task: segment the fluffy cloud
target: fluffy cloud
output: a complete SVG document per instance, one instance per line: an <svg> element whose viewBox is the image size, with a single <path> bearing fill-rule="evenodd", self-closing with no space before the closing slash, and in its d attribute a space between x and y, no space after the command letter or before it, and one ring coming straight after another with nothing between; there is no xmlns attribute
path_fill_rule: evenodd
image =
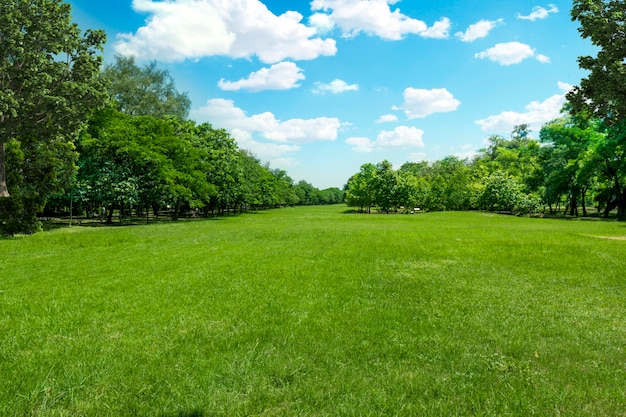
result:
<svg viewBox="0 0 626 417"><path fill-rule="evenodd" d="M383 123L396 122L398 121L398 117L392 114L387 114L379 117L379 119L375 122L378 123Z"/></svg>
<svg viewBox="0 0 626 417"><path fill-rule="evenodd" d="M409 119L422 118L435 113L455 111L461 103L445 88L428 90L424 89L407 88L404 92L404 102L402 106L398 107L394 106L393 110L403 110Z"/></svg>
<svg viewBox="0 0 626 417"><path fill-rule="evenodd" d="M565 95L572 87L571 85L559 82L558 85L563 93L554 95L541 102L534 101L525 106L526 112L505 111L497 115L493 115L481 120L476 121L483 131L503 134L511 132L516 125L524 124L528 124L532 130L539 131L544 124L556 118L560 117L562 108L566 101Z"/></svg>
<svg viewBox="0 0 626 417"><path fill-rule="evenodd" d="M309 24L317 29L318 33L324 34L330 32L334 29L335 25L333 21L330 16L322 13L315 13L309 17Z"/></svg>
<svg viewBox="0 0 626 417"><path fill-rule="evenodd" d="M210 99L205 106L191 111L191 117L199 122L209 122L216 127L230 130L235 138L242 138L250 140L255 133L259 134L266 139L277 142L299 144L321 141L332 141L336 140L341 123L337 118L322 117L311 119L292 119L284 121L278 120L275 115L269 112L249 116L241 109L235 106L232 100L220 99Z"/></svg>
<svg viewBox="0 0 626 417"><path fill-rule="evenodd" d="M312 91L317 94L323 94L328 92L334 94L339 94L348 91L358 91L358 84L347 84L344 80L336 79L331 82L327 84L319 82L315 83L316 87Z"/></svg>
<svg viewBox="0 0 626 417"><path fill-rule="evenodd" d="M298 81L305 79L301 69L294 62L283 62L273 65L269 68L263 68L260 70L252 73L245 79L241 79L235 82L226 81L222 78L217 85L223 90L235 91L244 89L255 92L266 90L285 90L299 87Z"/></svg>
<svg viewBox="0 0 626 417"><path fill-rule="evenodd" d="M546 56L541 54L537 54L536 57L537 60L541 63L549 63L551 62L550 58Z"/></svg>
<svg viewBox="0 0 626 417"><path fill-rule="evenodd" d="M548 4L549 9L539 6L535 6L532 11L529 15L525 16L518 14L517 18L520 19L533 21L546 18L549 14L554 13L558 13L558 8L553 4Z"/></svg>
<svg viewBox="0 0 626 417"><path fill-rule="evenodd" d="M221 0L173 0L165 2L150 0L133 0L132 6L135 11L149 14L146 24L133 34L121 34L114 46L116 52L122 55L148 59L156 59L164 61L177 61L187 59L197 59L208 56L225 55L237 58L248 57L255 55L263 62L274 63L290 58L298 60L314 59L321 55L333 55L337 52L335 40L316 37L317 30L301 23L303 17L300 13L289 11L279 16L274 15L260 0L225 1Z"/></svg>
<svg viewBox="0 0 626 417"><path fill-rule="evenodd" d="M501 43L497 44L493 47L481 52L475 54L475 58L484 59L488 59L501 65L506 66L520 63L526 59L534 57L541 63L546 63L550 62L549 58L540 54L536 55L536 51L531 47L529 45L518 42L510 42L506 43Z"/></svg>
<svg viewBox="0 0 626 417"><path fill-rule="evenodd" d="M422 138L424 133L423 130L414 127L400 126L392 131L381 131L375 141L365 137L353 137L346 140L346 142L353 147L352 149L357 152L371 152L375 150L417 148L423 148L424 144Z"/></svg>
<svg viewBox="0 0 626 417"><path fill-rule="evenodd" d="M352 149L357 152L365 153L374 151L376 147L374 142L370 139L366 137L351 137L346 140L346 143L352 146Z"/></svg>
<svg viewBox="0 0 626 417"><path fill-rule="evenodd" d="M345 37L353 37L362 32L389 40L399 40L408 34L415 34L432 38L447 38L451 22L445 17L429 28L426 23L420 20L411 18L401 13L399 9L391 10L390 5L398 2L400 0L312 0L311 9L327 15L330 21L337 25L342 31Z"/></svg>
<svg viewBox="0 0 626 417"><path fill-rule="evenodd" d="M478 39L488 36L489 32L497 26L503 23L503 19L499 19L494 21L485 20L481 20L478 22L469 26L465 32L459 32L455 34L461 41L466 42L471 42Z"/></svg>

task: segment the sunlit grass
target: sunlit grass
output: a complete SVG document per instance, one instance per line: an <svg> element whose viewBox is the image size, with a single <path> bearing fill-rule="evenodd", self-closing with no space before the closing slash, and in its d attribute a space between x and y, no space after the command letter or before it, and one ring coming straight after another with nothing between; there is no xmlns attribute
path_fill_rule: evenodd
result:
<svg viewBox="0 0 626 417"><path fill-rule="evenodd" d="M615 222L532 219L474 213L430 213L415 215L362 215L343 212L343 206L275 210L222 219L115 228L65 228L0 243L0 415L86 416L182 416L293 415L340 416L569 415L573 416L626 415L626 273L626 241L606 238L626 236L625 224Z"/></svg>

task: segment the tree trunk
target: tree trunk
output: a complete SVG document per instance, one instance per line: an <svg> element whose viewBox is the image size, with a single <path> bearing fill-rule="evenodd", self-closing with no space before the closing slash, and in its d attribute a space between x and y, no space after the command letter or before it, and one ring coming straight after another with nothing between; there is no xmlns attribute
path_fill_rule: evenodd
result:
<svg viewBox="0 0 626 417"><path fill-rule="evenodd" d="M577 200L577 196L578 194L577 190L572 190L569 203L569 214L572 216L578 216ZM567 210L566 208L566 212L567 214Z"/></svg>
<svg viewBox="0 0 626 417"><path fill-rule="evenodd" d="M620 220L626 220L626 191L623 191L617 198L617 218Z"/></svg>
<svg viewBox="0 0 626 417"><path fill-rule="evenodd" d="M112 224L112 220L114 212L114 209L115 207L112 203L109 207L107 217L107 224Z"/></svg>
<svg viewBox="0 0 626 417"><path fill-rule="evenodd" d="M0 198L6 198L10 197L7 186L6 179L6 175L5 152L5 143L0 141Z"/></svg>
<svg viewBox="0 0 626 417"><path fill-rule="evenodd" d="M586 195L587 187L583 187L581 193L581 201L583 213L584 218L585 217L587 217L586 202Z"/></svg>

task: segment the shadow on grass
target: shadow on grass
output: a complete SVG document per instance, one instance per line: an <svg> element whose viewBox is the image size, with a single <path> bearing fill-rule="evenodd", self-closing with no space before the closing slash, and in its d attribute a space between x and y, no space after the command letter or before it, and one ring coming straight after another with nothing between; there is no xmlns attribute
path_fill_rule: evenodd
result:
<svg viewBox="0 0 626 417"><path fill-rule="evenodd" d="M173 414L164 414L160 416L162 417L207 417L203 411L201 410L182 410L184 411L179 411Z"/></svg>
<svg viewBox="0 0 626 417"><path fill-rule="evenodd" d="M145 218L142 219L138 217L126 218L121 220L115 220L109 223L96 220L74 219L70 225L69 219L65 218L50 218L47 220L42 220L42 227L44 231L48 231L53 230L72 227L124 227L147 226L162 224L190 222L215 221L224 220L230 216L216 216L214 217L180 218L176 220L169 218L151 218L149 222L146 222Z"/></svg>

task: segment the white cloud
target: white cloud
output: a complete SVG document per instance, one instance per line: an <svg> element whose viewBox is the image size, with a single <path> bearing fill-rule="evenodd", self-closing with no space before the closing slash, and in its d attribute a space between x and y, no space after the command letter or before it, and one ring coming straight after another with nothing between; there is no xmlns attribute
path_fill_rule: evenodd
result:
<svg viewBox="0 0 626 417"><path fill-rule="evenodd" d="M531 47L529 45L514 41L515 42L501 43L497 44L493 47L481 52L475 54L475 58L484 59L488 59L501 65L506 66L520 63L526 59L534 57L541 63L547 63L551 61L547 56L539 54L536 55L536 51Z"/></svg>
<svg viewBox="0 0 626 417"><path fill-rule="evenodd" d="M404 92L404 102L402 106L398 107L394 106L393 110L404 110L405 114L411 119L418 118L422 118L434 113L455 111L461 103L445 88L428 90L424 89L407 88Z"/></svg>
<svg viewBox="0 0 626 417"><path fill-rule="evenodd" d="M245 58L257 55L262 62L275 63L289 58L299 60L314 59L321 55L336 55L336 42L332 39L322 39L317 36L317 30L301 23L303 17L300 13L289 11L279 16L274 15L260 0L240 0L236 1L214 0L172 0L165 2L150 0L133 0L132 6L135 11L149 14L146 24L138 29L135 34L128 33L119 35L114 47L117 53L127 56L134 56L140 59L156 59L169 62L218 55L225 55L236 58Z"/></svg>
<svg viewBox="0 0 626 417"><path fill-rule="evenodd" d="M392 114L387 114L379 117L376 123L383 123L396 122L398 121L398 117Z"/></svg>
<svg viewBox="0 0 626 417"><path fill-rule="evenodd" d="M499 19L494 21L486 20L481 20L478 22L469 26L465 32L459 32L455 34L461 41L466 42L471 42L478 39L488 36L489 32L497 26L503 23L503 19Z"/></svg>
<svg viewBox="0 0 626 417"><path fill-rule="evenodd" d="M352 146L352 149L357 152L368 153L366 152L371 152L375 150L375 146L374 142L370 139L366 137L351 137L346 140L346 143Z"/></svg>
<svg viewBox="0 0 626 417"><path fill-rule="evenodd" d="M312 10L328 13L329 19L341 29L345 37L353 37L362 32L389 40L399 40L408 34L415 34L432 38L447 38L450 22L446 17L442 19L429 28L425 22L404 15L397 8L392 11L389 6L396 3L400 0L313 0L310 5Z"/></svg>
<svg viewBox="0 0 626 417"><path fill-rule="evenodd" d="M476 121L483 131L503 134L510 133L516 125L524 124L528 124L531 130L538 132L544 124L552 120L561 116L561 110L566 101L565 94L573 87L570 85L559 81L558 86L562 93L553 95L542 102L534 101L525 106L526 112L505 111L497 115L493 115L481 120Z"/></svg>
<svg viewBox="0 0 626 417"><path fill-rule="evenodd" d="M255 155L263 160L272 160L273 163L277 158L289 153L293 153L298 151L302 148L297 145L280 144L260 142L253 139L251 134L248 132L236 129L232 129L231 134L241 149L246 149L250 151Z"/></svg>
<svg viewBox="0 0 626 417"><path fill-rule="evenodd" d="M549 14L554 13L558 13L559 11L557 7L553 4L548 4L549 9L543 8L545 7L537 6L533 7L532 11L529 15L525 16L518 14L517 17L519 19L534 21L540 19L547 18Z"/></svg>
<svg viewBox="0 0 626 417"><path fill-rule="evenodd" d="M310 119L292 119L284 121L278 120L273 113L267 112L250 116L246 115L245 111L235 106L233 100L219 99L210 99L205 106L191 111L191 117L199 122L208 122L218 128L228 129L237 138L245 138L250 139L256 133L269 140L285 143L301 144L319 141L333 141L337 139L338 131L342 124L337 118L322 117Z"/></svg>
<svg viewBox="0 0 626 417"><path fill-rule="evenodd" d="M334 29L335 25L333 21L330 16L323 13L315 13L309 17L309 24L317 29L318 33L323 34L329 33Z"/></svg>
<svg viewBox="0 0 626 417"><path fill-rule="evenodd" d="M347 84L344 80L336 79L331 82L326 84L327 83L315 82L316 88L312 91L317 94L323 94L328 92L334 94L339 94L348 91L358 91L358 84Z"/></svg>
<svg viewBox="0 0 626 417"><path fill-rule="evenodd" d="M450 19L444 17L435 23L420 34L422 37L426 38L445 39L449 37L449 31L451 26Z"/></svg>
<svg viewBox="0 0 626 417"><path fill-rule="evenodd" d="M391 131L384 131L379 134L376 141L377 146L384 149L395 148L409 148L418 147L423 148L424 144L422 139L424 131L414 127L400 126Z"/></svg>
<svg viewBox="0 0 626 417"><path fill-rule="evenodd" d="M218 85L222 90L235 91L243 89L256 92L266 90L285 90L299 87L298 81L305 79L301 69L294 62L283 62L273 65L269 68L262 68L261 70L251 73L248 78L233 82L222 79L219 81Z"/></svg>
<svg viewBox="0 0 626 417"><path fill-rule="evenodd" d="M391 131L381 131L374 142L366 137L354 137L346 139L346 143L353 146L353 150L357 152L371 152L375 150L397 149L416 148L424 148L423 138L424 131L414 127L400 126Z"/></svg>
<svg viewBox="0 0 626 417"><path fill-rule="evenodd" d="M541 54L537 54L536 57L537 60L541 63L549 63L551 62L550 58L546 56Z"/></svg>

